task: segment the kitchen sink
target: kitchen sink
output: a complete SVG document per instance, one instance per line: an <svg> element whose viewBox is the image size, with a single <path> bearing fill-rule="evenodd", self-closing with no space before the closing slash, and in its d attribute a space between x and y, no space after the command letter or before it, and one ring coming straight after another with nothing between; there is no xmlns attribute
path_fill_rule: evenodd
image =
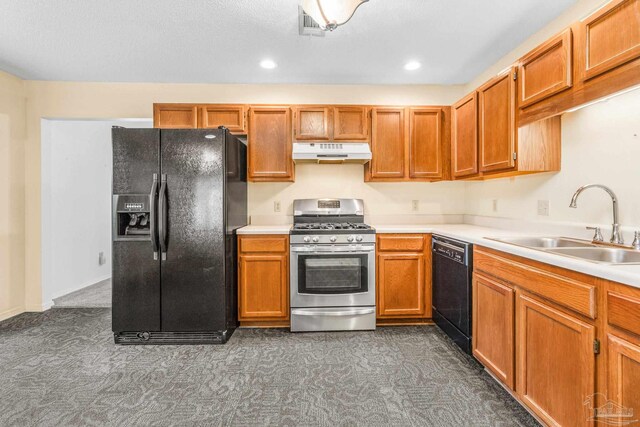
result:
<svg viewBox="0 0 640 427"><path fill-rule="evenodd" d="M604 264L618 265L625 264L640 264L640 251L629 249L613 247L604 247L584 240L560 237L506 237L504 238L488 238L491 240L539 250L547 252Z"/></svg>
<svg viewBox="0 0 640 427"><path fill-rule="evenodd" d="M505 238L490 238L493 240L505 243L532 248L540 249L559 248L590 248L588 247L596 248L596 245L586 241L561 237L507 237Z"/></svg>
<svg viewBox="0 0 640 427"><path fill-rule="evenodd" d="M548 252L556 253L562 255L608 264L640 264L640 251L628 249L595 247L587 248L568 248L563 248L548 249Z"/></svg>

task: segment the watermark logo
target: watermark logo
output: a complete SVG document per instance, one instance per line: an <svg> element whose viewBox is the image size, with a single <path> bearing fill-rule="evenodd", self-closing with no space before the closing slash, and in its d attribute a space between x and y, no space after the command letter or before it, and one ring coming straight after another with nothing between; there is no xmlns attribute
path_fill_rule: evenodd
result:
<svg viewBox="0 0 640 427"><path fill-rule="evenodd" d="M613 426L628 426L639 422L640 420L634 416L634 409L625 407L614 401L609 399L602 393L595 393L595 394L588 396L583 403L583 405L587 406L593 415L586 420ZM598 400L600 404L598 407Z"/></svg>

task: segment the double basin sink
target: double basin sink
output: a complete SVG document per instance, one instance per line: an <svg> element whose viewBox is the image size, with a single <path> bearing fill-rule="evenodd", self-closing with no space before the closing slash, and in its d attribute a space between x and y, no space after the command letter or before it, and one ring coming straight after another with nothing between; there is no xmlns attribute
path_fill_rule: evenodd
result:
<svg viewBox="0 0 640 427"><path fill-rule="evenodd" d="M492 240L515 245L571 257L604 264L619 265L640 264L640 251L615 247L608 247L591 243L583 240L560 237L509 237L505 238L490 238Z"/></svg>

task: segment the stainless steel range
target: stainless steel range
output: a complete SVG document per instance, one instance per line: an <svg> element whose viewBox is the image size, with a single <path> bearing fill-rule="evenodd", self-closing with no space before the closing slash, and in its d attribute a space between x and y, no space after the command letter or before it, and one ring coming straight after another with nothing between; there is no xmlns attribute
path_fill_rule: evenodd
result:
<svg viewBox="0 0 640 427"><path fill-rule="evenodd" d="M305 199L294 201L294 223L290 238L290 249L291 259L290 274L291 332L309 331L370 330L375 329L376 316L375 297L375 230L364 223L364 201L357 199Z"/></svg>

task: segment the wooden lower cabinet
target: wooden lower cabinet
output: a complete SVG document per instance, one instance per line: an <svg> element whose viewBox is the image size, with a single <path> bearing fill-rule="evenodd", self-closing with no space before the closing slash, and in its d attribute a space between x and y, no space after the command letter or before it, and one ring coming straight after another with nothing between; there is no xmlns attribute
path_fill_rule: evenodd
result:
<svg viewBox="0 0 640 427"><path fill-rule="evenodd" d="M377 319L418 319L431 318L431 235L401 234L384 234L377 237L378 252L376 257L377 269L376 281L377 315Z"/></svg>
<svg viewBox="0 0 640 427"><path fill-rule="evenodd" d="M239 237L239 249L238 312L239 322L266 321L284 321L289 319L289 271L288 236L272 235L248 235Z"/></svg>
<svg viewBox="0 0 640 427"><path fill-rule="evenodd" d="M496 378L514 390L514 396L547 426L640 425L640 313L640 289L475 245L474 252L473 308L473 354Z"/></svg>
<svg viewBox="0 0 640 427"><path fill-rule="evenodd" d="M608 358L607 367L607 392L606 399L614 403L612 408L617 411L619 416L613 418L621 425L626 425L622 422L629 420L640 420L640 336L635 343L610 333L607 337Z"/></svg>
<svg viewBox="0 0 640 427"><path fill-rule="evenodd" d="M500 380L511 390L515 390L514 375L515 352L514 333L514 289L510 286L474 273L473 279L472 312L472 345L473 355L482 363Z"/></svg>
<svg viewBox="0 0 640 427"><path fill-rule="evenodd" d="M517 291L517 298L517 393L521 401L549 425L572 426L592 425L590 407L584 404L587 399L594 398L596 392L595 383L596 354L594 354L595 326L589 324L523 292Z"/></svg>

